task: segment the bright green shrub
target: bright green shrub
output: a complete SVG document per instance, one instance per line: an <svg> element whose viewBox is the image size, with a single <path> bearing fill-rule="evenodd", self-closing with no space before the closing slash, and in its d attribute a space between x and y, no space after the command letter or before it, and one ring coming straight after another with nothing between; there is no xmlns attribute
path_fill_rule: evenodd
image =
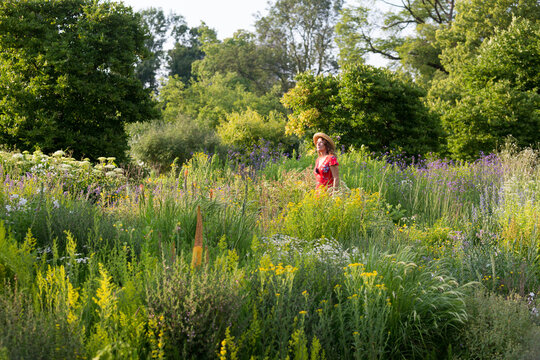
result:
<svg viewBox="0 0 540 360"><path fill-rule="evenodd" d="M390 221L384 217L384 212L377 193L370 194L354 188L349 194L345 193L333 197L330 192L313 190L305 194L304 198L298 203L290 203L275 222L275 231L303 239L317 239L326 237L333 238L343 243L353 243L383 228Z"/></svg>
<svg viewBox="0 0 540 360"><path fill-rule="evenodd" d="M159 171L165 171L169 170L174 160L178 159L179 165L190 159L193 153L202 151L211 153L218 152L220 148L220 143L213 130L197 123L186 117L180 117L172 122L166 122L156 121L148 124L136 133L133 128L131 132L130 149L132 157L137 161L149 167L157 169Z"/></svg>
<svg viewBox="0 0 540 360"><path fill-rule="evenodd" d="M29 230L24 240L19 244L15 239L5 228L4 223L0 221L0 290L4 287L6 283L17 281L18 285L23 289L29 287L32 282L34 274L34 267L36 252L36 241Z"/></svg>
<svg viewBox="0 0 540 360"><path fill-rule="evenodd" d="M262 115L253 110L249 109L240 113L234 112L227 115L217 128L217 132L224 144L230 145L240 149L252 147L258 143L261 138L277 146L278 144L289 145L294 141L291 137L285 135L285 117L280 113L273 111L267 116Z"/></svg>

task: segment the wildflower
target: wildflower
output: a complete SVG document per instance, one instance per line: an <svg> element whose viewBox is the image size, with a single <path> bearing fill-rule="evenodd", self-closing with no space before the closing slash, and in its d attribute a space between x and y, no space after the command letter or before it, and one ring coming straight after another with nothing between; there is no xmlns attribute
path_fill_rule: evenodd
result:
<svg viewBox="0 0 540 360"><path fill-rule="evenodd" d="M298 313L302 315L308 314L306 313L308 312L303 310Z"/></svg>

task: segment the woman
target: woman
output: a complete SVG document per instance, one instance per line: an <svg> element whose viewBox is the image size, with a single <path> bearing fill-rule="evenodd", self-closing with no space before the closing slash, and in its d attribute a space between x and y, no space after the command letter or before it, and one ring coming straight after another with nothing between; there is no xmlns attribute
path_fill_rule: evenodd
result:
<svg viewBox="0 0 540 360"><path fill-rule="evenodd" d="M339 165L335 153L335 144L329 136L323 133L317 133L312 137L319 157L316 159L314 171L317 182L317 189L323 187L337 189L339 186L339 171L338 167Z"/></svg>

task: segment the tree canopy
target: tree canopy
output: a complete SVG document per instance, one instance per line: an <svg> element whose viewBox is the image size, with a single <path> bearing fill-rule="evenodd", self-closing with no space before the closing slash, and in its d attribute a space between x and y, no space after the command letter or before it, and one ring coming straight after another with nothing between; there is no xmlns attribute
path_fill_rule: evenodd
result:
<svg viewBox="0 0 540 360"><path fill-rule="evenodd" d="M359 147L366 144L371 150L380 151L386 149L400 149L410 154L424 153L438 150L442 134L437 117L430 113L421 98L425 93L421 88L410 81L388 71L364 65L345 68L340 75L315 76L309 73L304 73L297 78L297 85L283 97L283 103L292 110L287 127L288 132L299 136L310 135L318 131L323 131L339 138L342 145Z"/></svg>
<svg viewBox="0 0 540 360"><path fill-rule="evenodd" d="M42 1L30 0L24 1L6 0L0 3L0 138L4 144L28 150L39 148L45 152L52 152L60 148L72 151L74 156L95 158L104 154L124 158L127 143L124 127L125 123L145 120L155 116L154 103L148 90L144 90L141 83L135 76L134 65L138 57L144 55L144 35L139 17L120 3L85 0Z"/></svg>

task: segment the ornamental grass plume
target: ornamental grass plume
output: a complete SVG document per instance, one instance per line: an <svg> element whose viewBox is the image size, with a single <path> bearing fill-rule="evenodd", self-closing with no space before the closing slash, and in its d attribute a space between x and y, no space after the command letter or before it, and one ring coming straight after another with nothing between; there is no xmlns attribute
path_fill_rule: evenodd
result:
<svg viewBox="0 0 540 360"><path fill-rule="evenodd" d="M197 206L197 221L195 237L195 241L193 249L192 262L191 264L192 268L200 266L202 261L203 241L202 233L203 229L202 224L202 218L200 210L200 206Z"/></svg>

